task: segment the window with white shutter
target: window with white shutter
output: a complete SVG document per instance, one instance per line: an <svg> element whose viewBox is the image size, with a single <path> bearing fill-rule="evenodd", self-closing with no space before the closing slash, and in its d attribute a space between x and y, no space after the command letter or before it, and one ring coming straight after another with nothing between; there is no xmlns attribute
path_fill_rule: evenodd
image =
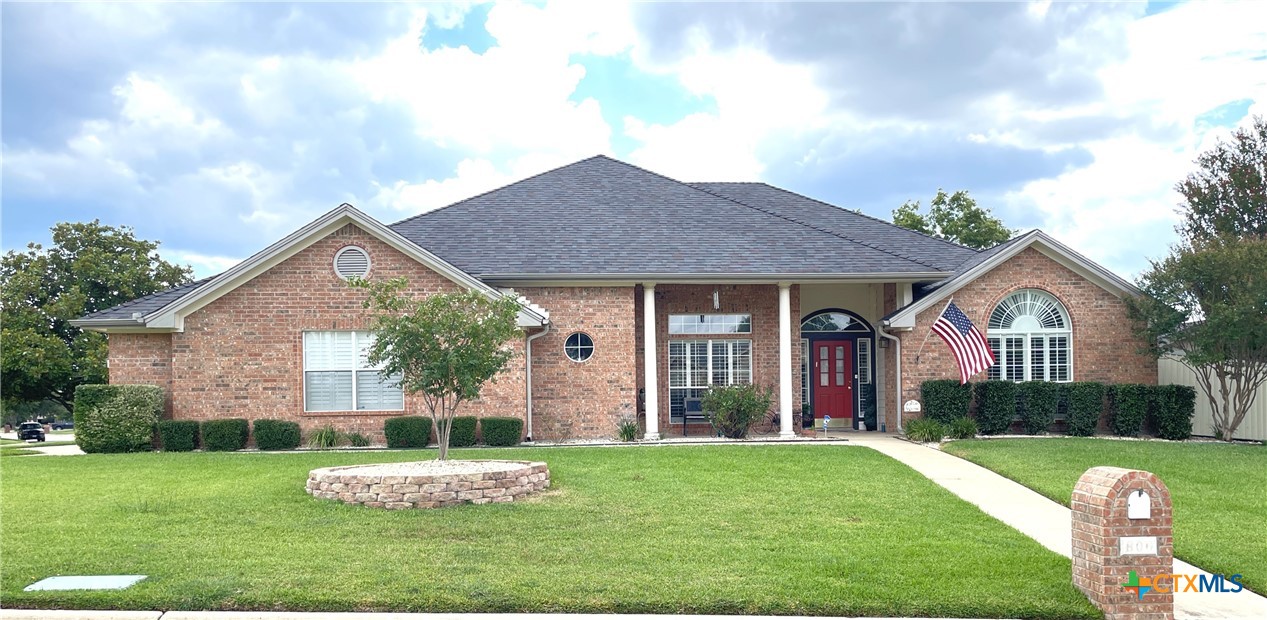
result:
<svg viewBox="0 0 1267 620"><path fill-rule="evenodd" d="M316 332L304 332L304 365L305 411L314 412L327 411L404 410L403 392L399 385L400 376L383 377L377 368L368 362L368 352L374 341L374 334L369 332L330 331Z"/></svg>

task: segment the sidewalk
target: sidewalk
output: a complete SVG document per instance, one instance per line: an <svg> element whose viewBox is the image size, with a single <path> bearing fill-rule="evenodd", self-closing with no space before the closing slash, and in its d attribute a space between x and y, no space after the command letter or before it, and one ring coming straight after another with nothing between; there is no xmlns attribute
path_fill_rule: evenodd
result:
<svg viewBox="0 0 1267 620"><path fill-rule="evenodd" d="M1019 484L987 469L934 448L875 433L860 434L851 438L853 444L872 448L903 463L994 517L1032 538L1049 549L1066 557L1072 556L1071 510ZM1202 619L1259 620L1267 617L1267 598L1246 590L1236 594L1176 592L1174 596L1176 619ZM1173 568L1176 573L1209 573L1175 558Z"/></svg>

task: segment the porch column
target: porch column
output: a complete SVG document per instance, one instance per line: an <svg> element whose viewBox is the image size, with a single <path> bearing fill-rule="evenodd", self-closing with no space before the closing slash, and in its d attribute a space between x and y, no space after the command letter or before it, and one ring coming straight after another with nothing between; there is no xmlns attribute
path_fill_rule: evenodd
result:
<svg viewBox="0 0 1267 620"><path fill-rule="evenodd" d="M780 438L790 438L794 437L793 426L792 351L790 293L790 285L786 283L779 283L779 398Z"/></svg>
<svg viewBox="0 0 1267 620"><path fill-rule="evenodd" d="M656 338L655 283L644 283L644 315L643 319L644 327L644 384L645 394L644 398L645 412L646 440L660 440L660 435L658 428L658 384L657 361L658 353Z"/></svg>

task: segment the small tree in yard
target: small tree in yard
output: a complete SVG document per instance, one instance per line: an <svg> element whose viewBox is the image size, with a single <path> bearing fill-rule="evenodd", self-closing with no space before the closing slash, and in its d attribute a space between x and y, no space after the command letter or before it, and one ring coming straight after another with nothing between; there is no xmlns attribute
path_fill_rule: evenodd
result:
<svg viewBox="0 0 1267 620"><path fill-rule="evenodd" d="M410 283L404 277L375 282L355 280L352 285L368 290L369 295L363 305L374 312L372 327L377 337L368 354L369 363L381 366L381 375L400 377L400 385L406 393L422 395L436 429L440 460L447 460L452 422L459 407L464 402L478 398L482 387L503 370L514 354L505 344L520 332L516 321L520 306L516 300L509 298L492 299L477 291L437 294L421 298L407 292Z"/></svg>
<svg viewBox="0 0 1267 620"><path fill-rule="evenodd" d="M1191 368L1213 411L1214 431L1219 438L1230 440L1254 402L1258 388L1267 382L1267 122L1258 116L1251 127L1234 131L1232 142L1222 142L1196 159L1199 169L1175 187L1185 200L1180 211L1184 219L1177 228L1184 239L1165 260L1154 262L1138 283L1146 295L1128 301L1128 310L1149 353L1157 357L1179 352L1178 360Z"/></svg>

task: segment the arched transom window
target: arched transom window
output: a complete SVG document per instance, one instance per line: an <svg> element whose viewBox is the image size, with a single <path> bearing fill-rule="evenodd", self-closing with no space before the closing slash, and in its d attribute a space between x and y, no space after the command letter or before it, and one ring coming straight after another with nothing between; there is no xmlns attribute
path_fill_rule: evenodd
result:
<svg viewBox="0 0 1267 620"><path fill-rule="evenodd" d="M1072 380L1072 358L1071 325L1067 311L1061 303L1048 293L1039 290L1025 289L1009 295L993 310L988 323L988 341L997 363L989 369L988 378L1015 381L1035 380L1065 382Z"/></svg>

